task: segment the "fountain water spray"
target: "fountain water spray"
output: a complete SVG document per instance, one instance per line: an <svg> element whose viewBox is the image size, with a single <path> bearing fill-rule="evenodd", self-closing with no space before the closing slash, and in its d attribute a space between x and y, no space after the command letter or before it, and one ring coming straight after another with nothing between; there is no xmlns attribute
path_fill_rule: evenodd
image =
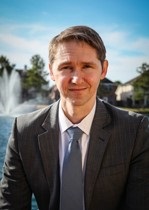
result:
<svg viewBox="0 0 149 210"><path fill-rule="evenodd" d="M3 73L2 77L0 77L0 113L8 115L12 113L13 111L18 105L20 101L21 89L21 83L19 74L18 74L14 69L10 75L9 76L6 70L4 70Z"/></svg>

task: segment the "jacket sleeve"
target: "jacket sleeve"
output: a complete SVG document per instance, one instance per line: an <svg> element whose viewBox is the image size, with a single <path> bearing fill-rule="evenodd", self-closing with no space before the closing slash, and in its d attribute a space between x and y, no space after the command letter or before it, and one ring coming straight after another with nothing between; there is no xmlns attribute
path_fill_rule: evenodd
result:
<svg viewBox="0 0 149 210"><path fill-rule="evenodd" d="M126 187L125 199L124 204L124 210L147 210L149 207L149 125L148 120L145 116L141 121L139 126L138 129L134 147L131 160L129 173L128 180Z"/></svg>
<svg viewBox="0 0 149 210"><path fill-rule="evenodd" d="M28 184L23 168L21 161L21 158L19 154L17 138L17 134L16 121L15 121L11 136L10 136L7 147L6 153L3 170L3 174L2 179L0 183L0 209L15 210L30 210L31 208L31 190Z"/></svg>

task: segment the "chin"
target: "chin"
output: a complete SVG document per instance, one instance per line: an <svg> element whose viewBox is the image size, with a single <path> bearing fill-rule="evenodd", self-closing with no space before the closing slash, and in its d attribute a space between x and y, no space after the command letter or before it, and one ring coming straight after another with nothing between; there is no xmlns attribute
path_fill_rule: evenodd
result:
<svg viewBox="0 0 149 210"><path fill-rule="evenodd" d="M82 105L86 104L86 100L85 102L81 99L77 99L79 98L75 99L70 99L70 103L75 106L84 106Z"/></svg>

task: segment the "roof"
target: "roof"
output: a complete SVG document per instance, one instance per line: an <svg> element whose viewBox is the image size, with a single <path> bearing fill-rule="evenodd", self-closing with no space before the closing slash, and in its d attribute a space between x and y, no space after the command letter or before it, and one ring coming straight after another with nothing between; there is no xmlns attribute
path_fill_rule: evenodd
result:
<svg viewBox="0 0 149 210"><path fill-rule="evenodd" d="M107 78L104 78L102 81L102 83L114 83L112 81Z"/></svg>

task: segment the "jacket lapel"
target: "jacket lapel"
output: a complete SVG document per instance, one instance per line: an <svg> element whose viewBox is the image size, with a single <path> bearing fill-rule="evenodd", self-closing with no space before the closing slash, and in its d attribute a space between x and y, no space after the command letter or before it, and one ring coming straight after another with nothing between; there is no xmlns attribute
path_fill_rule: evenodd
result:
<svg viewBox="0 0 149 210"><path fill-rule="evenodd" d="M99 173L102 161L106 147L111 133L109 128L108 126L111 120L111 119L102 101L98 100L97 99L97 104L96 108L95 117L94 117L92 126L91 131L89 146L87 158L86 168L85 177L85 202L86 210L88 210L90 205L91 199L98 174Z"/></svg>
<svg viewBox="0 0 149 210"><path fill-rule="evenodd" d="M43 161L43 166L49 187L50 191L50 194L55 195L53 194L58 193L59 187L59 134L58 129L59 131L58 118L58 102L51 106L48 114L42 125L42 126L45 130L45 132L39 135L38 138L39 148L41 153L42 163Z"/></svg>
<svg viewBox="0 0 149 210"><path fill-rule="evenodd" d="M85 177L85 202L86 210L88 210L90 205L91 199L98 174L99 173L103 157L111 132L108 126L111 120L111 119L106 109L104 103L97 99L97 105L95 115L92 126L91 131L89 146L87 158ZM58 102L51 106L48 114L42 125L45 131L38 136L39 147L43 164L43 166L49 187L51 196L59 198L60 185L59 168L59 135L58 114Z"/></svg>

